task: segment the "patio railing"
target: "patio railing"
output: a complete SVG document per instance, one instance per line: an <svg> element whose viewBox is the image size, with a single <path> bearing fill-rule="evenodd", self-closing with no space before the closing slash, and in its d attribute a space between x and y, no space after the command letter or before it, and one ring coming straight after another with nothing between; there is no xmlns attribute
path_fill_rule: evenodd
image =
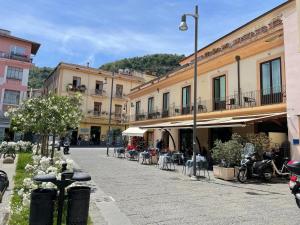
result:
<svg viewBox="0 0 300 225"><path fill-rule="evenodd" d="M199 99L196 107L197 113L203 113L217 111L222 111L254 107L268 105L277 104L281 103L286 102L286 94L285 87L274 87L268 89L236 93L234 95L230 95L223 98L215 98L207 100L203 100ZM150 113L144 112L131 116L130 121L140 121L171 117L183 115L192 115L194 110L194 105L178 106L174 103L169 106L169 109L157 109Z"/></svg>

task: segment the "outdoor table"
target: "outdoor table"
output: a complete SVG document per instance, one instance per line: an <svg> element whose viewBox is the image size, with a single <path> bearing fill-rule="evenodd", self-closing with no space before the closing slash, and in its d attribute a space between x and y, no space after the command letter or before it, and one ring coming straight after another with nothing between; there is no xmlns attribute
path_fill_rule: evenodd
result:
<svg viewBox="0 0 300 225"><path fill-rule="evenodd" d="M207 162L206 158L203 156L197 155L196 158L196 167L199 169L201 169L201 163L203 163ZM187 168L187 173L190 177L193 173L193 159L189 160L188 160L185 165Z"/></svg>
<svg viewBox="0 0 300 225"><path fill-rule="evenodd" d="M173 164L174 169L173 170L175 170L175 166L171 156L166 154L164 155L160 155L159 159L158 164L159 169L166 170L172 170L171 166ZM170 168L169 166L170 164Z"/></svg>
<svg viewBox="0 0 300 225"><path fill-rule="evenodd" d="M175 153L173 153L172 158L173 156L173 160L175 163L176 161L178 165L182 165L183 159L183 153L177 152Z"/></svg>

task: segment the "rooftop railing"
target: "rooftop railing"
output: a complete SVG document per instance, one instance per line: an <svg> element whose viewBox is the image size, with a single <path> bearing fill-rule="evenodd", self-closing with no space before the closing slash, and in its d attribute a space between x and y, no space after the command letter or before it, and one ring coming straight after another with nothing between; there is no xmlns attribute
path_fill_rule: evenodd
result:
<svg viewBox="0 0 300 225"><path fill-rule="evenodd" d="M276 104L286 102L286 96L285 87L274 87L268 89L236 93L234 95L230 95L223 98L215 98L207 100L203 100L199 99L196 108L198 114L201 113L220 111L232 110L236 109L247 108L262 106ZM178 106L174 103L167 108L163 109L157 109L150 113L146 112L141 112L135 115L132 115L130 119L132 121L137 121L150 120L171 117L185 115L192 115L194 110L194 106L192 105Z"/></svg>

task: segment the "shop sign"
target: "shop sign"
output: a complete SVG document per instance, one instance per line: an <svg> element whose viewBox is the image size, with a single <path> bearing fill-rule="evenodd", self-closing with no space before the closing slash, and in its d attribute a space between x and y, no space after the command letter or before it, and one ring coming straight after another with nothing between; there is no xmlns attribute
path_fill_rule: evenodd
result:
<svg viewBox="0 0 300 225"><path fill-rule="evenodd" d="M90 129L88 128L80 128L79 131L80 134L90 134Z"/></svg>
<svg viewBox="0 0 300 225"><path fill-rule="evenodd" d="M267 25L261 26L261 27L254 30L245 34L242 36L235 39L230 42L228 42L217 48L212 49L212 50L205 53L198 57L199 62L200 61L217 54L231 49L239 45L241 45L260 36L261 36L267 32L274 29L283 24L283 22L281 18L275 18Z"/></svg>

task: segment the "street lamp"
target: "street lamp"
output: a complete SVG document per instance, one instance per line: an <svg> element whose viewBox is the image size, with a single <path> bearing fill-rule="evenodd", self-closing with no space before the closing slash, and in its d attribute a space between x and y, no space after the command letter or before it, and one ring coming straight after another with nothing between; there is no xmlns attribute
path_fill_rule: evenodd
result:
<svg viewBox="0 0 300 225"><path fill-rule="evenodd" d="M186 17L189 16L193 17L195 20L195 48L194 57L195 55L194 64L194 96L193 119L193 174L191 178L193 180L197 180L196 171L196 143L197 131L196 120L197 112L196 108L197 102L197 61L198 41L198 20L199 16L198 11L198 6L195 6L195 14L186 14L182 15L181 22L179 28L181 31L185 31L189 29L188 28L186 21Z"/></svg>
<svg viewBox="0 0 300 225"><path fill-rule="evenodd" d="M114 78L114 72L113 70L112 75L111 91L110 100L109 116L109 127L107 137L107 156L109 156L109 140L110 142L109 136L111 132L111 121L112 105L113 92Z"/></svg>

